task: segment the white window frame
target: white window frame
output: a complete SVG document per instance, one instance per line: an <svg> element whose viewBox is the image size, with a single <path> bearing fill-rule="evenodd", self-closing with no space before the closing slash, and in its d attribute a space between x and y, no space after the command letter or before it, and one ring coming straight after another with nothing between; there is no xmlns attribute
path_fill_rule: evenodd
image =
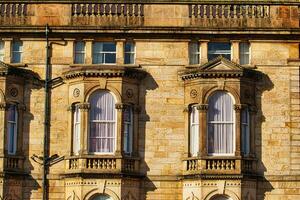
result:
<svg viewBox="0 0 300 200"><path fill-rule="evenodd" d="M210 54L217 55L230 55L230 59L228 60L232 60L232 44L229 42L209 42L208 44L208 48L207 57L209 60L209 56ZM213 43L217 43L230 44L230 50L222 50L222 51L217 49L213 50L209 50L209 45ZM214 59L217 57L213 58Z"/></svg>
<svg viewBox="0 0 300 200"><path fill-rule="evenodd" d="M8 138L7 145L7 150L9 155L15 155L17 150L17 143L18 125L18 112L17 105L10 105L10 107L13 106L13 110L15 118L14 121L9 121L11 120L7 119L7 140ZM11 124L14 128L13 142L12 140L11 142L11 137L10 133L11 133L9 124ZM9 107L8 113L9 112L11 111Z"/></svg>
<svg viewBox="0 0 300 200"><path fill-rule="evenodd" d="M241 65L249 65L250 63L250 52L251 46L249 42L240 42L239 45L239 60ZM246 52L242 52L241 49L241 45L244 44L248 44L248 51ZM248 62L246 63L241 63L242 57L243 56L245 55L248 55Z"/></svg>
<svg viewBox="0 0 300 200"><path fill-rule="evenodd" d="M200 118L199 112L196 105L192 105L190 108L189 119L189 154L193 157L197 156L199 151L199 129L200 131L199 116ZM192 128L195 127L196 127L196 130ZM193 119L195 119L195 122L193 122ZM195 130L195 132L192 131Z"/></svg>
<svg viewBox="0 0 300 200"><path fill-rule="evenodd" d="M228 92L222 91L218 91L214 93L213 92L212 96L219 92L224 92L230 96L232 100L232 107L233 121L209 121L209 116L208 118L209 112L208 114L209 110L208 109L207 116L207 142L207 148L208 150L209 140L208 142L209 136L208 138L209 130L209 124L232 124L233 138L233 143L232 141L233 147L233 152L231 153L211 153L207 152L209 156L233 156L235 155L236 145L236 113L234 109L234 106L235 102L234 97Z"/></svg>
<svg viewBox="0 0 300 200"><path fill-rule="evenodd" d="M243 154L247 156L248 155L250 154L250 136L250 115L249 110L248 108L244 108L242 111L241 123L241 127L242 143L242 148ZM246 113L246 118L247 118L246 122L244 122L243 117L245 111ZM245 130L246 132L243 131Z"/></svg>
<svg viewBox="0 0 300 200"><path fill-rule="evenodd" d="M75 41L74 44L74 64L84 64L85 62L85 57L86 45L84 41ZM80 43L84 44L83 45L83 50L79 51L76 50L76 46ZM79 62L77 61L78 55L83 55L83 62Z"/></svg>
<svg viewBox="0 0 300 200"><path fill-rule="evenodd" d="M81 131L81 113L79 108L78 105L75 104L73 114L73 150L72 148L73 154L78 155L80 150L81 138L80 139ZM78 117L78 118L76 117L77 115Z"/></svg>
<svg viewBox="0 0 300 200"><path fill-rule="evenodd" d="M11 50L12 54L11 61L13 63L21 63L23 59L23 41L16 40L18 41L12 41L12 45ZM14 50L14 46L16 43L20 43L20 46L19 46L21 50L16 51ZM18 62L15 61L15 55L16 53L20 54L20 61Z"/></svg>
<svg viewBox="0 0 300 200"><path fill-rule="evenodd" d="M115 65L117 61L117 56L116 58L117 54L116 56L117 48L116 43L112 42L94 42L93 45L92 49L93 53L92 51L93 56L92 60L93 64L100 64ZM104 51L103 49L103 44L105 43L110 43L115 45L116 50L114 51ZM105 58L107 54L114 54L115 56L115 62L113 63L106 63ZM96 56L94 55L101 55L102 53L103 59L103 63L99 63L93 62L96 60L94 60ZM93 46L97 44L100 44L102 46L101 49L103 50L96 52L95 51L95 47Z"/></svg>
<svg viewBox="0 0 300 200"><path fill-rule="evenodd" d="M124 64L135 64L136 56L136 46L134 42L126 42L124 45ZM125 60L126 54L131 55L133 55L133 62L131 63L132 62L128 63L125 63ZM133 51L126 51L126 44L131 44L133 47Z"/></svg>
<svg viewBox="0 0 300 200"><path fill-rule="evenodd" d="M2 61L4 61L5 51L5 42L4 41L0 41L0 61L4 62Z"/></svg>
<svg viewBox="0 0 300 200"><path fill-rule="evenodd" d="M133 107L131 106L126 106L125 110L126 109L128 109L130 114L130 118L128 122L124 117L123 123L124 129L124 144L123 149L126 155L127 154L131 154L133 151Z"/></svg>
<svg viewBox="0 0 300 200"><path fill-rule="evenodd" d="M117 142L117 117L117 111L114 105L115 115L115 119L113 120L91 120L90 117L90 112L89 115L89 120L88 137L88 145L89 152L90 154L99 155L111 155L115 154ZM90 133L91 129L91 124L94 123L114 123L115 130L114 133L114 137L92 137L96 139L102 139L100 138L107 139L113 139L113 151L111 152L91 152L90 149L90 139L92 138ZM107 92L111 94L114 99L115 104L116 106L116 99L115 95L111 92L106 90L96 90L90 95L92 95L96 92Z"/></svg>
<svg viewBox="0 0 300 200"><path fill-rule="evenodd" d="M189 42L188 46L189 60L189 64L191 65L195 65L200 64L201 52L200 47L201 49L201 44L200 46L199 42ZM193 56L197 57L197 62L193 63L195 62L191 62L193 61L192 57L195 57ZM196 45L197 46L196 51L197 50L196 52L192 50L196 50L194 48L192 48L192 45Z"/></svg>

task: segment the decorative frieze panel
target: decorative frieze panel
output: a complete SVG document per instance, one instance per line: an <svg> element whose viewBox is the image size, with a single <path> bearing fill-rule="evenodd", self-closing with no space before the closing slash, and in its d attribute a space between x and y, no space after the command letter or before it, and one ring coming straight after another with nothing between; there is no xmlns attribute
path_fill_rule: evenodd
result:
<svg viewBox="0 0 300 200"><path fill-rule="evenodd" d="M11 4L0 4L0 17L16 17L27 16L27 4L23 4L13 3Z"/></svg>
<svg viewBox="0 0 300 200"><path fill-rule="evenodd" d="M86 4L72 4L72 16L110 16L108 15L117 16L144 16L144 8L143 4L93 4L90 3Z"/></svg>
<svg viewBox="0 0 300 200"><path fill-rule="evenodd" d="M197 5L193 4L195 5L189 5L189 17L192 18L212 18L210 19L217 18L269 18L270 16L270 9L269 5Z"/></svg>

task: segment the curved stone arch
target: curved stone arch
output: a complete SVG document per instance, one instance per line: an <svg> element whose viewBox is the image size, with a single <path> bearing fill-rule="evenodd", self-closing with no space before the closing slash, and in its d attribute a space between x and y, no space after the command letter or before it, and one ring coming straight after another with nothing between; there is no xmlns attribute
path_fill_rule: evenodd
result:
<svg viewBox="0 0 300 200"><path fill-rule="evenodd" d="M220 193L218 189L211 191L207 196L202 199L205 200L213 200L213 198L219 195L223 196L221 195L231 198L233 200L241 200L233 191L226 189L225 188L224 193Z"/></svg>
<svg viewBox="0 0 300 200"><path fill-rule="evenodd" d="M235 104L241 104L240 97L239 93L233 88L232 88L228 86L224 86L226 87L222 88L218 86L213 86L215 87L212 87L203 94L202 103L204 104L208 104L209 98L214 93L218 91L222 91L227 92L232 96Z"/></svg>
<svg viewBox="0 0 300 200"><path fill-rule="evenodd" d="M111 93L114 97L116 101L116 103L120 103L122 102L122 98L120 93L116 88L109 86L105 87L107 88L98 87L100 86L96 86L91 88L86 92L84 99L85 102L88 102L90 97L93 93L94 92L98 90L103 91L107 91Z"/></svg>
<svg viewBox="0 0 300 200"><path fill-rule="evenodd" d="M113 198L113 200L120 200L120 199L117 194L113 191L107 188L106 187L104 191L97 188L96 188L94 189L93 189L86 194L83 199L84 200L91 200L91 198L98 194L99 195L104 194L102 195L107 195Z"/></svg>

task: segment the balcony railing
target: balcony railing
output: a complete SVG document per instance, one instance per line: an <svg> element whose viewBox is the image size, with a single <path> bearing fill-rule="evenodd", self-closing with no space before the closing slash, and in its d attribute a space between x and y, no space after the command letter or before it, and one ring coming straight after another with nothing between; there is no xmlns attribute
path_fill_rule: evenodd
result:
<svg viewBox="0 0 300 200"><path fill-rule="evenodd" d="M5 172L6 171L14 171L12 172L18 171L22 171L23 169L24 157L20 156L15 156L9 155L11 156L6 156L4 159Z"/></svg>
<svg viewBox="0 0 300 200"><path fill-rule="evenodd" d="M139 165L139 158L108 156L101 156L87 155L85 156L73 156L66 158L65 169L66 174L79 173L98 173L102 174L106 173L108 174L129 173L134 173L134 174L138 173Z"/></svg>
<svg viewBox="0 0 300 200"><path fill-rule="evenodd" d="M189 158L184 160L184 174L186 175L199 174L218 174L222 175L231 174L239 174L243 173L247 174L251 174L255 173L255 169L256 165L255 159L244 158L238 157L206 157L204 158Z"/></svg>

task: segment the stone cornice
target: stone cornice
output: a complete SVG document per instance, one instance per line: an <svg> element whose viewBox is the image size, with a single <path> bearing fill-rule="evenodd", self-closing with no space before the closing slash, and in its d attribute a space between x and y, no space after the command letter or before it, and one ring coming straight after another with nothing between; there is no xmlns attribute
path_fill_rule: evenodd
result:
<svg viewBox="0 0 300 200"><path fill-rule="evenodd" d="M146 75L146 73L144 70L136 68L120 66L112 65L91 65L93 66L88 66L76 67L69 69L63 73L64 78L67 79L72 79L80 77L103 77L107 78L118 77L125 77L139 80L143 79Z"/></svg>

